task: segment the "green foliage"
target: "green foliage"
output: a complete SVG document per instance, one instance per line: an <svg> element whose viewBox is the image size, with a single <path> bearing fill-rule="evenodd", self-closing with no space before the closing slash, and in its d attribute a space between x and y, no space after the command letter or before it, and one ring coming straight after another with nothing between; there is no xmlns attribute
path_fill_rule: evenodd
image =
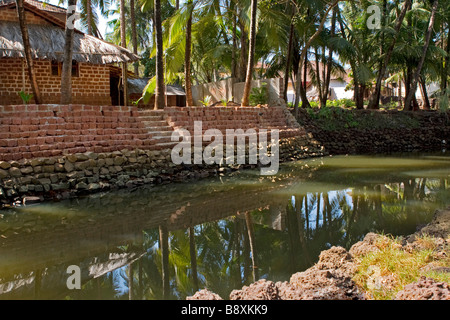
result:
<svg viewBox="0 0 450 320"><path fill-rule="evenodd" d="M327 108L308 108L307 111L308 116L313 120L315 124L324 130L330 131L343 130L351 128L364 129L400 128L417 128L421 125L418 120L405 114L398 114L394 117L387 114L374 111L361 113L339 107Z"/></svg>
<svg viewBox="0 0 450 320"><path fill-rule="evenodd" d="M267 85L268 84L264 83L259 87L255 87L251 89L251 92L249 97L250 105L254 106L260 104L267 104L268 98Z"/></svg>
<svg viewBox="0 0 450 320"><path fill-rule="evenodd" d="M33 98L33 94L29 94L23 91L20 91L18 94L24 103L24 104L28 104L29 101Z"/></svg>
<svg viewBox="0 0 450 320"><path fill-rule="evenodd" d="M205 107L209 106L210 105L212 101L212 97L209 95L205 97L203 101L202 100L198 101Z"/></svg>

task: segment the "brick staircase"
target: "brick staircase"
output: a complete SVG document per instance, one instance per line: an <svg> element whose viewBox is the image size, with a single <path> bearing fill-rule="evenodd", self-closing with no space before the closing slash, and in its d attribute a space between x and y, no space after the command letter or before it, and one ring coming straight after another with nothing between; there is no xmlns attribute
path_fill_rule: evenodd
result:
<svg viewBox="0 0 450 320"><path fill-rule="evenodd" d="M172 142L171 137L173 129L167 122L165 115L164 110L139 110L139 117L145 127L156 143L154 144L155 149L162 149L171 148L179 142Z"/></svg>

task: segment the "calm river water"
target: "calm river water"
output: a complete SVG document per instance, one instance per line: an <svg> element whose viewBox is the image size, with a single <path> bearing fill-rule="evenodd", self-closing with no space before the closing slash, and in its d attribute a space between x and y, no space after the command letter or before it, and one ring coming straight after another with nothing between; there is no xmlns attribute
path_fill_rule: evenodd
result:
<svg viewBox="0 0 450 320"><path fill-rule="evenodd" d="M140 187L135 189L114 191L59 202L45 203L0 211L0 299L184 299L200 288L207 288L227 299L231 290L250 284L254 277L278 281L289 280L291 274L306 269L316 262L320 251L338 245L347 248L364 237L367 232L373 231L398 236L413 233L417 227L430 221L436 209L442 208L450 203L450 157L448 153L380 156L342 156L319 158L283 164L277 177L261 177L258 170L244 171L194 182ZM67 282L74 284L70 266L79 268L81 289L68 289Z"/></svg>

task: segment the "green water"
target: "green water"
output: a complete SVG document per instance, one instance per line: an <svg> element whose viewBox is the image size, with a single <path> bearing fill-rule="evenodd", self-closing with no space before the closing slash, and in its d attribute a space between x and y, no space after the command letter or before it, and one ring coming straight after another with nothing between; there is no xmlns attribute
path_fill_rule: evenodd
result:
<svg viewBox="0 0 450 320"><path fill-rule="evenodd" d="M374 231L398 236L413 233L417 227L430 221L435 210L450 204L450 156L446 153L384 156L346 156L319 158L283 164L275 177L259 176L259 170L239 172L194 182L142 187L130 190L121 190L58 202L41 204L0 211L0 299L182 299L205 287L227 299L232 289L239 288L252 282L254 277L286 282L292 273L306 269L316 262L320 251L338 245L347 248L364 237L367 232ZM66 269L71 265L79 266L81 273L81 289L68 290L66 282L70 275ZM168 242L168 249L161 250L161 243Z"/></svg>

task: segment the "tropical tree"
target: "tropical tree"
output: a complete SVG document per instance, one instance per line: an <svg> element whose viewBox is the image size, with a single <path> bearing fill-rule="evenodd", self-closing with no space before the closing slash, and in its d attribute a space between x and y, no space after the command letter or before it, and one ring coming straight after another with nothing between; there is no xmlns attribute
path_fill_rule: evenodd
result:
<svg viewBox="0 0 450 320"><path fill-rule="evenodd" d="M249 101L251 86L252 77L253 71L253 67L255 51L256 26L257 8L257 0L251 0L251 6L250 39L248 59L247 66L246 78L244 88L243 96L241 104L243 106L249 106Z"/></svg>
<svg viewBox="0 0 450 320"><path fill-rule="evenodd" d="M161 10L161 0L154 0L154 24L156 44L156 73L155 104L154 109L160 109L165 107L165 94L164 71L163 57L164 53L163 50L162 33Z"/></svg>
<svg viewBox="0 0 450 320"><path fill-rule="evenodd" d="M126 38L126 30L125 9L125 0L120 0L120 28L121 42L121 46L125 48L127 47ZM124 106L128 106L128 83L127 79L128 69L127 64L126 62L122 62L122 78L123 98L123 102Z"/></svg>
<svg viewBox="0 0 450 320"><path fill-rule="evenodd" d="M75 8L77 0L68 0L68 9L66 15L65 37L64 56L61 75L61 95L60 104L70 104L72 101L72 67L73 45L73 41L74 27L71 21L71 17L74 13L71 8Z"/></svg>
<svg viewBox="0 0 450 320"><path fill-rule="evenodd" d="M384 61L381 65L381 67L378 73L375 89L370 99L368 107L370 109L377 109L379 105L381 87L381 83L386 71L388 65L397 40L400 34L400 29L407 12L411 6L411 0L406 0L403 5L402 11L401 12L397 19L394 32L394 37L392 42L385 56Z"/></svg>
<svg viewBox="0 0 450 320"><path fill-rule="evenodd" d="M191 85L191 50L192 28L192 20L193 0L187 0L188 19L186 25L186 33L185 56L185 82L186 102L186 106L192 106L194 105L193 101Z"/></svg>
<svg viewBox="0 0 450 320"><path fill-rule="evenodd" d="M423 48L422 55L418 65L412 81L411 88L405 100L405 105L404 110L410 109L412 98L413 100L413 95L417 88L417 84L421 75L421 73L425 60L433 31L435 20L436 14L438 7L438 0L434 0L432 7L431 14L429 22L427 31L425 37L425 42Z"/></svg>
<svg viewBox="0 0 450 320"><path fill-rule="evenodd" d="M16 0L16 4L18 15L20 28L22 37L24 54L27 65L27 69L30 82L33 94L34 99L37 105L42 103L42 99L35 72L33 59L32 59L30 42L29 38L28 29L26 23L26 19L24 5L24 0Z"/></svg>

